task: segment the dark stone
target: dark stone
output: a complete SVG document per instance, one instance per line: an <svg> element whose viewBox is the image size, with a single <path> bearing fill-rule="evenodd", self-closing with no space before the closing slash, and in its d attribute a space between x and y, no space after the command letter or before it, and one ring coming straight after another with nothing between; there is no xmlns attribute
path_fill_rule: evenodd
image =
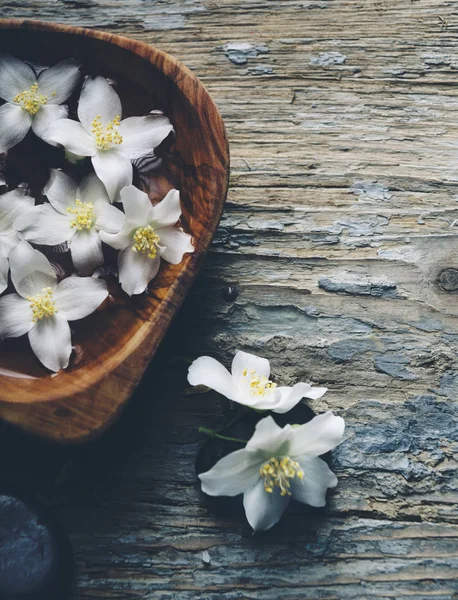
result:
<svg viewBox="0 0 458 600"><path fill-rule="evenodd" d="M438 281L440 286L447 291L453 291L458 290L458 270L453 268L449 268L444 270L440 273Z"/></svg>
<svg viewBox="0 0 458 600"><path fill-rule="evenodd" d="M71 546L67 536L58 525L52 515L35 501L23 495L17 496L8 491L0 490L0 599L5 600L66 600L71 595L73 576L73 556Z"/></svg>

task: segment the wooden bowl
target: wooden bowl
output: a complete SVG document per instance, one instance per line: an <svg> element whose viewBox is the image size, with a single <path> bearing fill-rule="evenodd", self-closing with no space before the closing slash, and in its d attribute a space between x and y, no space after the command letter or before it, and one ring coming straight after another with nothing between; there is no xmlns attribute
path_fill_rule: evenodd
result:
<svg viewBox="0 0 458 600"><path fill-rule="evenodd" d="M81 322L72 324L74 350L69 368L53 376L41 366L24 341L5 342L0 348L0 417L29 432L60 442L77 443L94 438L113 422L133 392L183 300L203 260L219 222L227 192L229 168L228 145L221 116L204 87L190 71L171 56L144 43L98 31L33 21L0 19L0 53L9 53L21 59L44 65L52 65L65 58L75 58L90 71L116 80L125 116L146 114L151 108L162 109L171 120L177 133L175 141L167 155L167 169L143 176L143 187L148 189L152 201L159 200L169 188L175 187L181 191L184 229L193 235L195 254L187 254L180 265L172 266L163 262L160 272L150 285L148 294L130 299L118 294L107 307ZM27 157L18 151L11 159L15 176L21 178L26 169ZM43 171L31 185L40 188L48 176L44 162Z"/></svg>

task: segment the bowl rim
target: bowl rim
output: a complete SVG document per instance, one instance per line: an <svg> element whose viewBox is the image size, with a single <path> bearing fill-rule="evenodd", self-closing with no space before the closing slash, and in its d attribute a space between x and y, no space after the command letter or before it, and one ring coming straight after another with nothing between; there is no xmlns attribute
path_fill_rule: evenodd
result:
<svg viewBox="0 0 458 600"><path fill-rule="evenodd" d="M199 117L204 106L211 110L222 132L221 142L216 146L221 154L226 168L224 177L221 181L221 192L218 197L214 196L212 202L207 211L209 226L199 235L200 245L203 249L189 256L154 313L161 313L160 308L169 297L173 297L175 308L162 330L148 362L155 353L178 309L184 299L202 264L220 220L227 195L229 183L229 145L223 121L220 113L205 87L191 70L171 55L144 42L127 37L95 29L36 20L0 18L0 30L59 33L95 39L121 48L148 62L169 78L191 105L199 107ZM53 385L52 381L59 381L60 377L49 377L49 390L45 393L37 393L35 398L22 399L2 392L0 396L0 405L46 403L71 397L76 394L83 393L99 383L113 372L117 366L126 360L157 324L158 318L162 316L158 314L141 324L126 345L98 365L94 365L91 370L93 374L89 383L84 382L85 378L78 378L78 370L73 373L60 372L67 377L63 385ZM0 374L0 382L8 376ZM131 392L124 401L118 404L125 404L130 396ZM134 384L138 385L142 375ZM185 282L181 281L186 273Z"/></svg>

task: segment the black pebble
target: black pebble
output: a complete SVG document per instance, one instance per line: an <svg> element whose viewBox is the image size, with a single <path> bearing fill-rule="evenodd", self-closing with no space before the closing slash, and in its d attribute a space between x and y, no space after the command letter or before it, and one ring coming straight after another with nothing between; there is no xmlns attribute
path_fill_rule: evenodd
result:
<svg viewBox="0 0 458 600"><path fill-rule="evenodd" d="M73 555L68 537L57 524L52 515L35 501L21 494L20 497L9 492L0 490L0 600L67 600L71 595L73 576Z"/></svg>

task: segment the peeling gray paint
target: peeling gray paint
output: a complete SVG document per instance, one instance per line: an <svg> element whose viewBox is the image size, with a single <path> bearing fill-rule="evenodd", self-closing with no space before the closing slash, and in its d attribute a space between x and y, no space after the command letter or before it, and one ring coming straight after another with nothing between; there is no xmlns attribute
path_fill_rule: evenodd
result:
<svg viewBox="0 0 458 600"><path fill-rule="evenodd" d="M392 195L388 188L374 181L358 181L353 183L350 188L350 192L356 194L362 201L387 201L391 199Z"/></svg>
<svg viewBox="0 0 458 600"><path fill-rule="evenodd" d="M328 340L338 340L345 336L353 336L357 334L366 334L372 332L372 325L362 320L349 317L327 316L314 316L309 307L303 310L299 308L290 306L279 306L275 307L250 304L234 307L234 314L238 315L225 325L228 329L234 331L241 330L246 332L248 323L266 340L273 336L284 336L296 338L303 338L313 340L324 338ZM262 323L262 328L257 325Z"/></svg>
<svg viewBox="0 0 458 600"><path fill-rule="evenodd" d="M346 56L339 52L331 51L333 52L325 52L321 53L317 56L312 56L310 59L310 65L315 66L325 66L340 65L345 63L347 58Z"/></svg>
<svg viewBox="0 0 458 600"><path fill-rule="evenodd" d="M450 68L454 70L458 69L458 59L456 55L449 55L441 53L429 53L427 54L423 54L421 57L427 67L441 67L445 66Z"/></svg>
<svg viewBox="0 0 458 600"><path fill-rule="evenodd" d="M364 420L359 420L347 429L345 442L333 452L333 461L340 466L366 469L380 469L400 472L409 481L417 481L426 480L431 487L426 487L422 493L428 493L431 488L437 491L454 485L453 480L454 475L440 474L434 468L443 461L445 456L441 446L443 442L458 442L458 425L455 405L438 400L433 395L416 395L407 400L401 407L397 404L384 406L384 410L379 412L383 403L376 401L365 401L359 408L366 416ZM350 409L347 413L347 418L351 419L354 410ZM384 414L384 419L372 419L376 415ZM393 489L392 492L395 496L398 490Z"/></svg>
<svg viewBox="0 0 458 600"><path fill-rule="evenodd" d="M415 375L406 369L405 365L411 362L407 357L397 353L387 353L383 354L378 354L374 355L374 362L376 370L382 372L391 376L392 377L407 380L415 379Z"/></svg>
<svg viewBox="0 0 458 600"><path fill-rule="evenodd" d="M231 42L224 45L222 48L224 52L231 62L238 65L246 64L249 58L255 58L260 54L264 54L270 52L269 47L265 44L253 44L249 42Z"/></svg>
<svg viewBox="0 0 458 600"><path fill-rule="evenodd" d="M376 344L374 340L370 339L366 340L350 339L345 339L344 341L340 341L330 345L327 351L332 360L338 363L348 362L357 356L371 351L376 348Z"/></svg>
<svg viewBox="0 0 458 600"><path fill-rule="evenodd" d="M270 65L259 64L248 69L251 74L254 75L262 75L269 74L273 73L273 67Z"/></svg>
<svg viewBox="0 0 458 600"><path fill-rule="evenodd" d="M397 261L409 263L415 263L422 257L415 247L403 246L400 247L385 249L381 248L377 253L380 258L392 261Z"/></svg>
<svg viewBox="0 0 458 600"><path fill-rule="evenodd" d="M372 216L364 217L355 216L350 220L341 220L337 221L337 225L340 225L342 233L347 228L348 235L357 237L364 236L371 236L377 233L382 233L384 228L389 224L389 220L387 217L378 215L370 215Z"/></svg>
<svg viewBox="0 0 458 600"><path fill-rule="evenodd" d="M326 291L339 294L360 295L371 295L369 296L397 299L401 299L404 297L396 291L397 287L394 283L382 280L357 280L333 279L326 277L319 279L318 286Z"/></svg>
<svg viewBox="0 0 458 600"><path fill-rule="evenodd" d="M251 229L263 230L267 230L282 231L284 228L284 224L278 221L252 218L247 223L248 227Z"/></svg>
<svg viewBox="0 0 458 600"><path fill-rule="evenodd" d="M256 240L252 234L244 234L246 233L239 234L231 233L223 228L217 230L212 243L212 247L225 246L236 249L240 246L257 246L261 243Z"/></svg>

